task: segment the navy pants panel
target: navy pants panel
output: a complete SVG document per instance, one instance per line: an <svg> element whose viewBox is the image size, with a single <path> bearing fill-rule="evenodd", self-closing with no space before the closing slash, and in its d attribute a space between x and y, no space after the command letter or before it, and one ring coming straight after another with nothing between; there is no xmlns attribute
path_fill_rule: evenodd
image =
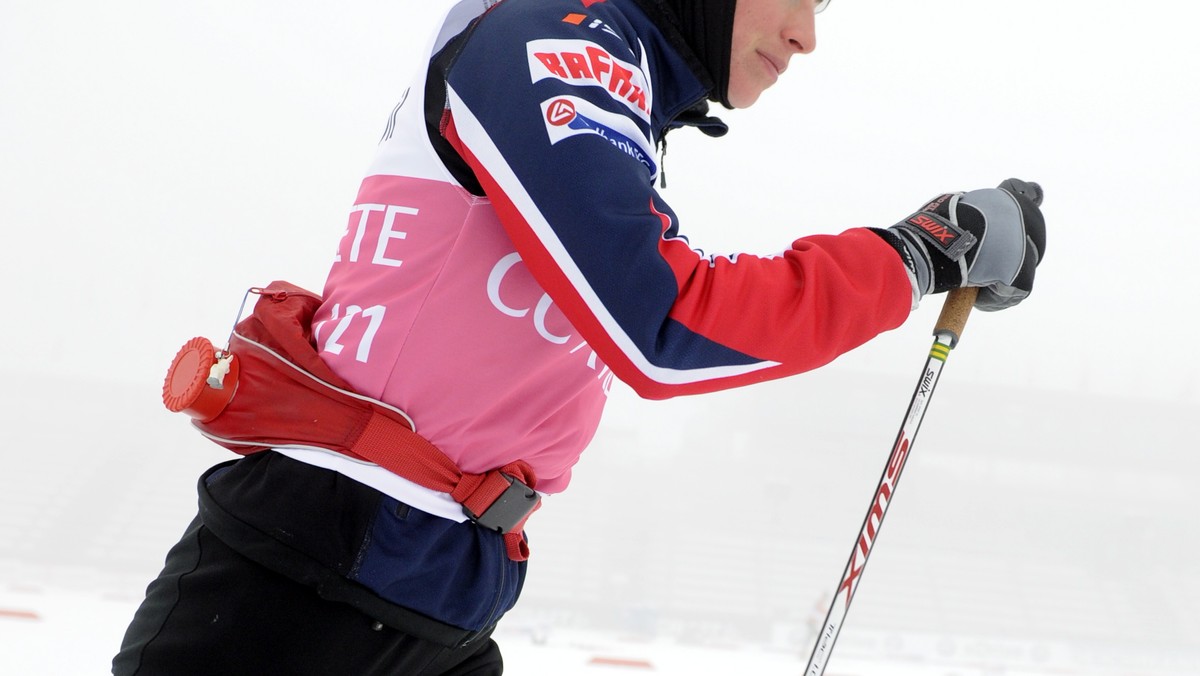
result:
<svg viewBox="0 0 1200 676"><path fill-rule="evenodd" d="M458 522L431 515L384 496L352 578L385 599L428 616L472 630L479 630L494 624L516 604L523 585L526 565L509 560L503 537L467 522Z"/></svg>

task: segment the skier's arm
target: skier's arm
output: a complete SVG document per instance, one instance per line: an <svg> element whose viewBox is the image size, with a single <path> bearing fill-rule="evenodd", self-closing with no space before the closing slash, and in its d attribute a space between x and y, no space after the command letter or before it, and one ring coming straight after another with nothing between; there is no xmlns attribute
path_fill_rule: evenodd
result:
<svg viewBox="0 0 1200 676"><path fill-rule="evenodd" d="M778 256L704 256L682 239L674 213L653 189L654 160L647 122L629 102L600 86L578 86L553 78L530 77L537 58L533 41L487 38L513 27L495 26L472 37L449 74L445 135L474 172L531 272L610 368L642 396L656 398L723 389L817 368L883 331L901 324L911 308L911 285L898 253L873 232L860 228L835 236L804 237ZM636 64L641 57L621 41L593 30L592 40L558 41L570 48L605 50L601 60L618 66Z"/></svg>

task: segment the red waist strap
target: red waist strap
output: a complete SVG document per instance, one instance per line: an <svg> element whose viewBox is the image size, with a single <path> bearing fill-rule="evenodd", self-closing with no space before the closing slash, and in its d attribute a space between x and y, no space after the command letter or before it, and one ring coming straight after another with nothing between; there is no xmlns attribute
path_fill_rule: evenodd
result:
<svg viewBox="0 0 1200 676"><path fill-rule="evenodd" d="M509 557L517 562L528 559L529 551L522 532L528 516L540 506L534 472L528 464L520 460L482 474L464 473L447 455L411 428L408 416L384 403L355 393L319 359L308 332L312 314L320 302L320 297L287 283L275 282L261 293L252 316L239 323L230 341L230 351L238 361L234 394L219 412L192 422L212 441L243 455L286 445L314 446L372 462L427 489L448 493L464 507L464 513L479 526L504 533ZM182 410L169 401L168 408Z"/></svg>
<svg viewBox="0 0 1200 676"><path fill-rule="evenodd" d="M529 553L528 546L522 534L527 517L540 506L540 499L532 487L537 481L528 463L519 460L483 474L464 473L434 445L405 426L388 417L373 412L361 433L350 446L352 452L408 480L430 489L449 493L452 499L461 504L468 516L485 527L495 528L504 533L509 557L516 561L527 560ZM511 524L498 528L486 517L494 510L506 511L492 518L500 520L510 517ZM518 494L513 499L521 504L509 504L505 498L514 494L514 485Z"/></svg>

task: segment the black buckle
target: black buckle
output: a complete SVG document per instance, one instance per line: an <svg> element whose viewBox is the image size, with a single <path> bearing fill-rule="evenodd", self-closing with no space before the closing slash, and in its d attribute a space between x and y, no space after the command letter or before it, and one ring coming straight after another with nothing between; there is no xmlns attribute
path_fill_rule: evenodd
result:
<svg viewBox="0 0 1200 676"><path fill-rule="evenodd" d="M502 534L510 532L525 520L537 507L540 502L540 496L536 491L510 475L499 473L509 484L508 488L480 515L473 514L464 504L463 511L468 518L479 526Z"/></svg>

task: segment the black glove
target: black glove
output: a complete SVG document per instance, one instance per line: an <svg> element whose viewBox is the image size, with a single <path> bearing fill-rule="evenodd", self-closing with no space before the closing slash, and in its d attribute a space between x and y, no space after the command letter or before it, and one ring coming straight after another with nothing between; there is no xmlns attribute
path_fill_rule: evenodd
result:
<svg viewBox="0 0 1200 676"><path fill-rule="evenodd" d="M1039 208L1043 190L1036 184L1009 178L997 188L942 195L928 203L919 211L891 228L875 231L897 249L914 277L914 298L966 286L981 288L974 307L986 311L1001 310L1015 305L1028 296L1032 288L1036 269L1045 253L1045 222Z"/></svg>

